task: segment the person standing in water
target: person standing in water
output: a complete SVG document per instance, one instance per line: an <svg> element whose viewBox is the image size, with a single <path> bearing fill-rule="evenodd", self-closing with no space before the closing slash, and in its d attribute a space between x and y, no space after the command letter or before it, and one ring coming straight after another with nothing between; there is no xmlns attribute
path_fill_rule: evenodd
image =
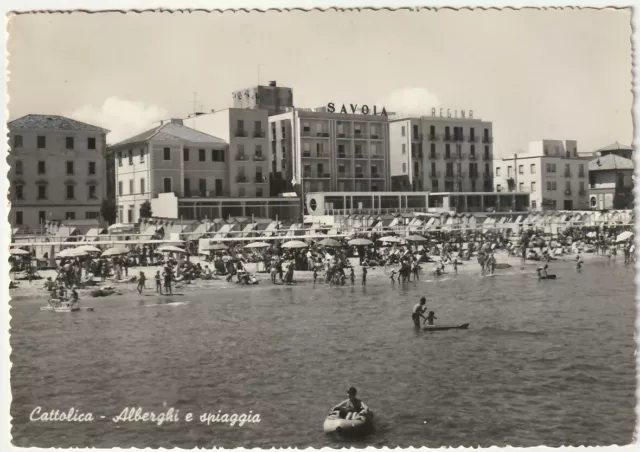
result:
<svg viewBox="0 0 640 452"><path fill-rule="evenodd" d="M156 288L156 293L158 294L162 294L162 286L160 270L158 270L155 276Z"/></svg>
<svg viewBox="0 0 640 452"><path fill-rule="evenodd" d="M419 329L420 327L420 318L427 319L423 315L426 310L426 298L422 297L418 303L414 307L412 313L412 319L414 323L414 328Z"/></svg>
<svg viewBox="0 0 640 452"><path fill-rule="evenodd" d="M366 284L367 268L368 267L364 266L362 268L362 286L365 286Z"/></svg>
<svg viewBox="0 0 640 452"><path fill-rule="evenodd" d="M350 272L350 279L353 286L355 283L355 272L353 267L351 267Z"/></svg>
<svg viewBox="0 0 640 452"><path fill-rule="evenodd" d="M141 270L138 282L137 289L140 294L142 294L143 289L146 289L145 283L146 279L145 273L142 271Z"/></svg>

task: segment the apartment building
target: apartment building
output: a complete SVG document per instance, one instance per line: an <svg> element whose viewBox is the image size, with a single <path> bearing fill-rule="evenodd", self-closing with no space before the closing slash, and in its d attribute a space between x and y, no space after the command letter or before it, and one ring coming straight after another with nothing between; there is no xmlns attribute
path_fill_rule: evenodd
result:
<svg viewBox="0 0 640 452"><path fill-rule="evenodd" d="M269 117L269 134L271 145L271 171L287 182L288 188L293 180L302 184L305 193L316 192L355 192L386 191L390 189L388 120L386 115L376 114L333 112L328 108L323 107L316 109L293 109L286 113Z"/></svg>
<svg viewBox="0 0 640 452"><path fill-rule="evenodd" d="M429 116L392 119L389 124L392 186L394 191L465 192L485 192L492 191L493 181L493 145L492 122L466 117L440 117L435 115Z"/></svg>
<svg viewBox="0 0 640 452"><path fill-rule="evenodd" d="M496 192L509 192L513 191L530 193L530 209L535 210L586 210L589 204L587 188L589 158L580 157L577 148L577 142L573 140L544 140L529 143L528 152L515 154L511 157L494 161L494 183Z"/></svg>
<svg viewBox="0 0 640 452"><path fill-rule="evenodd" d="M61 116L36 114L29 114L8 123L10 150L8 154L11 209L10 220L12 226L27 228L33 231L44 230L44 224L48 221L79 220L99 220L101 204L106 194L106 137L108 130Z"/></svg>
<svg viewBox="0 0 640 452"><path fill-rule="evenodd" d="M162 193L174 193L181 198L220 196L227 196L230 190L228 143L223 139L203 133L183 125L182 119L171 120L145 132L118 143L109 148L109 157L114 159L118 221L124 223L134 223L140 219L140 206L146 201L150 201Z"/></svg>
<svg viewBox="0 0 640 452"><path fill-rule="evenodd" d="M268 197L270 193L269 185L270 153L269 143L267 135L268 119L268 110L231 108L204 114L197 114L184 120L185 124L190 127L206 134L218 137L228 143L229 158L227 164L229 185L226 196L237 197Z"/></svg>
<svg viewBox="0 0 640 452"><path fill-rule="evenodd" d="M291 88L278 86L275 81L271 81L267 86L260 85L233 92L232 95L234 108L245 109L250 109L267 110L268 114L272 115L284 113L294 106L293 101L293 91Z"/></svg>
<svg viewBox="0 0 640 452"><path fill-rule="evenodd" d="M633 195L634 179L634 162L632 158L632 148L622 149L624 157L616 152L609 152L605 150L604 155L599 155L588 162L589 178L589 208L596 210L623 209L632 209L634 199ZM604 149L611 151L611 145Z"/></svg>

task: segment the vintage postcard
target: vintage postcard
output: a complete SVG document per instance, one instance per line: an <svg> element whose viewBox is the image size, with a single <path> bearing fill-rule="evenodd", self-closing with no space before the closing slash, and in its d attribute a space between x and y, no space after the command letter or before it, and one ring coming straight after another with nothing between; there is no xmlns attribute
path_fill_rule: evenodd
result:
<svg viewBox="0 0 640 452"><path fill-rule="evenodd" d="M632 12L630 8L504 9L330 9L324 11L282 10L12 13L8 14L6 160L9 317L11 448L253 448L613 446L633 444L636 424L636 342Z"/></svg>

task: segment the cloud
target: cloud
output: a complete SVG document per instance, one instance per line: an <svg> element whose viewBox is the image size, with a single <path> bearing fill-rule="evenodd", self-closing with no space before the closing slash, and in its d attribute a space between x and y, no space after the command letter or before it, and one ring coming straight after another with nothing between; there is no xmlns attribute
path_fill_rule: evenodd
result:
<svg viewBox="0 0 640 452"><path fill-rule="evenodd" d="M438 97L427 89L423 87L406 87L391 92L387 98L378 103L385 106L387 111L396 113L402 116L414 116L431 115L431 108L439 108L441 103Z"/></svg>
<svg viewBox="0 0 640 452"><path fill-rule="evenodd" d="M110 97L105 100L102 106L86 105L79 108L72 112L69 116L74 119L91 124L106 128L111 131L107 136L107 142L110 144L116 143L149 129L153 127L155 122L168 117L167 111L160 107L153 105L147 105L142 102L131 101L114 97Z"/></svg>

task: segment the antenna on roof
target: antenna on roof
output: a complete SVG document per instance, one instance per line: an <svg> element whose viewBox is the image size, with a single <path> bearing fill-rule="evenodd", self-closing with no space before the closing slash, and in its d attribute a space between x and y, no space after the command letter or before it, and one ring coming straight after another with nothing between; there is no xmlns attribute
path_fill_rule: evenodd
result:
<svg viewBox="0 0 640 452"><path fill-rule="evenodd" d="M195 91L193 94L193 100L188 102L192 103L193 107L193 112L189 114L189 117L197 116L203 114L204 114L203 109L203 104L199 103L198 104L197 94Z"/></svg>

